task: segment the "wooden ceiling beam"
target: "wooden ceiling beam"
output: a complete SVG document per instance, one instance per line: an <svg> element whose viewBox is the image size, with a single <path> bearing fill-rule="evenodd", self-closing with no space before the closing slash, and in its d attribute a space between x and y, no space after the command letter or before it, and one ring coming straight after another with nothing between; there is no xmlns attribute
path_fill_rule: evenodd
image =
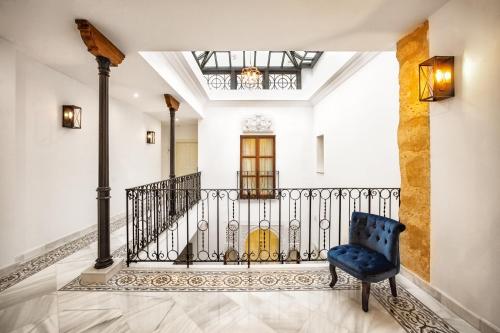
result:
<svg viewBox="0 0 500 333"><path fill-rule="evenodd" d="M171 95L169 94L164 94L164 97L167 105L170 111L178 111L179 107L180 104L178 100Z"/></svg>
<svg viewBox="0 0 500 333"><path fill-rule="evenodd" d="M76 23L82 39L90 53L97 57L97 56L108 58L110 61L112 66L118 66L124 60L125 56L119 49L96 28L88 21L84 19L76 19L75 22Z"/></svg>

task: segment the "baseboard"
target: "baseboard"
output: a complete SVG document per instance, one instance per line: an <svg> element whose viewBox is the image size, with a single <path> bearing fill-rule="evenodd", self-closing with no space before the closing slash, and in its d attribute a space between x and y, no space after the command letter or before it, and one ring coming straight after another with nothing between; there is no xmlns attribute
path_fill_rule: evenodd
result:
<svg viewBox="0 0 500 333"><path fill-rule="evenodd" d="M446 307L479 331L483 333L500 333L500 328L467 309L461 304L424 280L414 273L403 266L401 266L401 274Z"/></svg>
<svg viewBox="0 0 500 333"><path fill-rule="evenodd" d="M16 261L12 264L0 268L0 276L3 276L12 272L21 264L26 262L36 257L40 256L53 250L73 240L81 237L93 231L98 227L94 224L78 231L71 233L53 241L25 252L14 259ZM125 217L125 213L120 213L110 218L111 223L121 219Z"/></svg>

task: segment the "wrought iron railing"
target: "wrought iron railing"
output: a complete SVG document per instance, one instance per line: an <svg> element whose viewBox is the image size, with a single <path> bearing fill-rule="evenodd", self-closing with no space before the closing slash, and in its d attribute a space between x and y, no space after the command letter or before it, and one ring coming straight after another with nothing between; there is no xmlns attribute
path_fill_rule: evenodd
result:
<svg viewBox="0 0 500 333"><path fill-rule="evenodd" d="M155 242L162 233L180 218L200 200L200 192L192 189L199 189L201 185L201 173L199 172L126 189L127 243L127 254L137 253L151 242ZM186 190L190 189L190 195L186 197Z"/></svg>
<svg viewBox="0 0 500 333"><path fill-rule="evenodd" d="M400 188L333 188L267 189L275 195L269 198L242 198L240 189L201 189L197 187L172 190L168 187L132 188L127 193L127 209L132 212L127 238L130 243L127 253L127 264L135 262L168 262L190 264L203 263L246 264L250 266L251 262L270 263L298 263L304 261L321 261L326 260L327 251L332 247L347 241L350 218L353 211L363 211L398 219L400 192ZM169 197L174 197L185 202L182 217L178 214L173 217L164 214L168 211Z"/></svg>

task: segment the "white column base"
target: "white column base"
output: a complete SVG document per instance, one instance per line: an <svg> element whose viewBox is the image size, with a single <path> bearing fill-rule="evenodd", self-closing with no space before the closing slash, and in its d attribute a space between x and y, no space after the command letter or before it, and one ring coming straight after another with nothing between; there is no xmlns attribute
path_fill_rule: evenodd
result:
<svg viewBox="0 0 500 333"><path fill-rule="evenodd" d="M89 284L104 284L114 275L119 272L123 265L123 259L115 259L112 265L108 267L101 269L97 269L92 266L83 271L80 276L80 281L82 285Z"/></svg>

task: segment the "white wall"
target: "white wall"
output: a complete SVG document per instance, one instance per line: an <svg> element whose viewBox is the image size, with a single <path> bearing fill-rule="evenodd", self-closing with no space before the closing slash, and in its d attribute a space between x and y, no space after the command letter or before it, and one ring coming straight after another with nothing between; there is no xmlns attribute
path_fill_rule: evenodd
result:
<svg viewBox="0 0 500 333"><path fill-rule="evenodd" d="M318 135L324 135L324 174L317 173L315 179L316 185L320 187L338 186L343 187L399 187L400 182L399 159L397 141L397 131L399 116L398 91L399 91L398 80L399 67L394 52L383 52L378 55L370 62L353 75L314 106L314 145Z"/></svg>
<svg viewBox="0 0 500 333"><path fill-rule="evenodd" d="M88 87L29 58L16 50L13 44L0 38L0 140L1 144L0 159L1 170L0 211L0 268L12 264L16 258L22 254L90 226L96 224L96 202L98 141L98 101L96 64L96 87ZM157 143L161 142L159 121L137 111L118 101L110 99L110 156L111 216L125 212L124 188L157 180L161 175L160 144L150 145L145 144L146 130L154 130L157 134ZM82 129L76 130L61 128L61 110L63 104L75 104L82 107ZM113 67L111 75L120 69Z"/></svg>
<svg viewBox="0 0 500 333"><path fill-rule="evenodd" d="M431 284L475 314L500 327L500 286L499 282L500 272L500 124L500 61L500 3L496 0L455 0L449 2L429 18L430 55L455 55L456 85L456 96L443 102L431 103L431 247Z"/></svg>
<svg viewBox="0 0 500 333"><path fill-rule="evenodd" d="M240 135L242 135L242 124L245 119L259 113L272 120L276 137L276 168L280 173L280 187L305 187L311 185L311 179L313 163L312 134L312 111L311 107L296 103L277 103L251 102L233 103L229 102L207 108L205 112L205 118L199 121L198 129L199 147L199 168L202 173L202 187L207 188L237 188L236 172L240 169Z"/></svg>

